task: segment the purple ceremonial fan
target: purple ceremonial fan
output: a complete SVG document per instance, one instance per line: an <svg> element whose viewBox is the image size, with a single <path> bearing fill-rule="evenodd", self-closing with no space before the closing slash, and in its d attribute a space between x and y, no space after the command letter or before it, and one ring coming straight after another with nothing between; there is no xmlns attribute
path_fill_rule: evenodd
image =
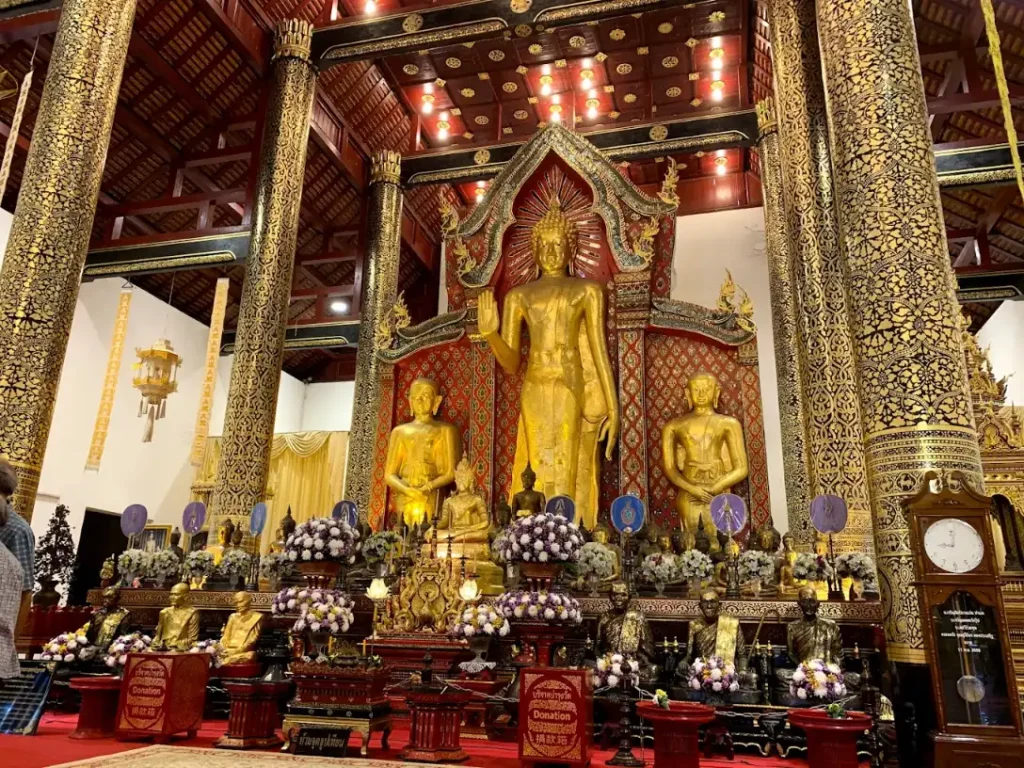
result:
<svg viewBox="0 0 1024 768"><path fill-rule="evenodd" d="M201 529L205 521L206 513L206 505L200 501L193 501L186 506L183 515L182 526L185 531L191 535L198 533Z"/></svg>
<svg viewBox="0 0 1024 768"><path fill-rule="evenodd" d="M743 498L735 494L720 494L712 499L710 503L710 509L712 520L718 530L725 533L732 534L739 533L745 526L747 519L747 510Z"/></svg>
<svg viewBox="0 0 1024 768"><path fill-rule="evenodd" d="M127 536L132 536L141 533L145 528L148 517L148 513L146 507L140 504L134 504L128 506L121 515L121 528L123 533Z"/></svg>
<svg viewBox="0 0 1024 768"><path fill-rule="evenodd" d="M837 534L845 529L848 518L848 510L846 502L840 497L833 495L819 495L812 500L810 507L810 518L815 529L821 534Z"/></svg>
<svg viewBox="0 0 1024 768"><path fill-rule="evenodd" d="M258 502L253 508L250 517L250 534L253 536L259 536L262 532L267 519L267 505L263 502Z"/></svg>

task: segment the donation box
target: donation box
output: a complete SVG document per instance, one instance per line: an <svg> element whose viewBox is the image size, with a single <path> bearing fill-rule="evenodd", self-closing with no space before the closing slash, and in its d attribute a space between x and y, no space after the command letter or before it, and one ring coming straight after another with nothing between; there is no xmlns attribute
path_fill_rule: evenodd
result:
<svg viewBox="0 0 1024 768"><path fill-rule="evenodd" d="M590 761L593 701L588 671L546 668L525 668L521 673L520 713L518 737L520 761L525 764L538 763L554 763L585 767Z"/></svg>
<svg viewBox="0 0 1024 768"><path fill-rule="evenodd" d="M204 653L134 653L129 655L124 671L116 722L116 738L155 737L157 741L165 741L172 735L185 732L191 739L202 725L206 687L209 669L209 655Z"/></svg>

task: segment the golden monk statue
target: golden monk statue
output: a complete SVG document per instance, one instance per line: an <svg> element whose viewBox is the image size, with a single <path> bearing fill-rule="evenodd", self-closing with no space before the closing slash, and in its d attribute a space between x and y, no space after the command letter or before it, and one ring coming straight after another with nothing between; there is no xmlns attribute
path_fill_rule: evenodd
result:
<svg viewBox="0 0 1024 768"><path fill-rule="evenodd" d="M521 475L522 489L513 495L511 507L512 511L517 518L530 516L544 511L546 502L544 494L534 489L534 485L536 481L536 476L528 460Z"/></svg>
<svg viewBox="0 0 1024 768"><path fill-rule="evenodd" d="M256 660L255 648L262 632L264 616L251 608L252 598L247 592L239 591L232 597L237 612L230 615L223 631L220 641L223 648L222 662L226 665L249 663Z"/></svg>
<svg viewBox="0 0 1024 768"><path fill-rule="evenodd" d="M410 528L433 520L437 512L438 491L453 481L456 464L461 453L461 441L458 428L451 424L434 419L442 400L437 384L430 379L418 378L410 386L409 403L414 420L393 429L390 436L385 471L386 484L392 489L397 518L396 527L403 525Z"/></svg>
<svg viewBox="0 0 1024 768"><path fill-rule="evenodd" d="M127 633L127 628L129 613L127 609L119 607L121 593L119 588L109 587L103 591L103 606L95 612L79 631L85 633L90 643L104 652L117 637Z"/></svg>
<svg viewBox="0 0 1024 768"><path fill-rule="evenodd" d="M187 652L198 641L199 631L199 615L197 610L190 605L190 589L187 583L177 583L170 591L170 607L161 610L151 647L153 651L178 651Z"/></svg>
<svg viewBox="0 0 1024 768"><path fill-rule="evenodd" d="M796 664L812 660L820 660L827 664L831 663L842 664L842 644L838 625L833 621L818 617L819 601L814 587L808 585L801 588L798 593L797 600L803 617L787 625L787 648L790 659Z"/></svg>
<svg viewBox="0 0 1024 768"><path fill-rule="evenodd" d="M727 664L734 664L738 672L747 668L747 656L745 643L737 618L720 615L720 597L714 589L701 593L699 605L702 616L689 622L689 628L686 655L680 662L676 671L678 677L688 678L691 665L698 658L708 659L713 656L718 656Z"/></svg>
<svg viewBox="0 0 1024 768"><path fill-rule="evenodd" d="M564 494L574 499L583 526L592 530L597 518L599 470L598 443L606 439L605 455L610 461L619 431L618 402L605 337L606 311L604 289L598 282L566 274L578 247L576 226L562 211L556 198L534 227L531 239L532 255L540 271L539 278L510 290L505 297L499 332L499 313L493 292L487 289L478 296L478 332L487 340L500 365L510 374L515 374L521 366L521 329L525 322L530 339L527 367L523 380L512 493L519 490L516 480L528 460L536 473L546 498Z"/></svg>
<svg viewBox="0 0 1024 768"><path fill-rule="evenodd" d="M684 416L667 422L662 430L662 446L663 466L666 476L679 490L676 497L676 507L686 533L695 535L701 518L708 532L715 530L710 513L710 501L715 496L725 493L748 476L748 465L741 425L736 418L716 413L721 389L717 380L712 374L702 373L694 376L687 382L686 399L692 410ZM717 550L717 543L712 539L712 549Z"/></svg>
<svg viewBox="0 0 1024 768"><path fill-rule="evenodd" d="M491 561L489 542L492 525L484 498L476 491L474 470L464 456L455 470L456 491L444 501L435 526L428 530L425 537L428 542L437 540L436 553L438 558L466 559L469 572L476 576L483 594L492 595L500 594L503 590L503 571ZM424 544L424 550L429 551L433 544Z"/></svg>
<svg viewBox="0 0 1024 768"><path fill-rule="evenodd" d="M620 653L639 662L641 680L647 680L658 673L654 662L656 651L651 628L643 612L638 608L632 608L628 585L622 581L615 581L610 588L611 610L603 615L598 622L595 645L598 656L608 653Z"/></svg>

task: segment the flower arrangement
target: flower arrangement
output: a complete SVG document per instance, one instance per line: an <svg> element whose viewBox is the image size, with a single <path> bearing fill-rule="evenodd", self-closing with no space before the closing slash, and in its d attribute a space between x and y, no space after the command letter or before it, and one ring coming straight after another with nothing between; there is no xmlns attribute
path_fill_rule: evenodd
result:
<svg viewBox="0 0 1024 768"><path fill-rule="evenodd" d="M707 659L701 658L696 659L691 667L689 682L690 688L696 691L701 690L711 693L721 693L737 691L739 687L739 680L733 664L726 664L719 656L713 656Z"/></svg>
<svg viewBox="0 0 1024 768"><path fill-rule="evenodd" d="M548 563L574 562L578 560L583 542L583 538L577 525L567 521L564 517L548 513L541 513L516 520L508 527L508 535L504 542L502 556L506 562L531 562Z"/></svg>
<svg viewBox="0 0 1024 768"><path fill-rule="evenodd" d="M191 653L205 653L211 656L211 662L214 667L219 667L223 664L224 649L222 644L217 639L210 639L197 642L189 651Z"/></svg>
<svg viewBox="0 0 1024 768"><path fill-rule="evenodd" d="M363 545L362 550L366 562L370 564L376 564L384 561L390 553L394 550L401 540L401 537L394 531L388 530L374 533L369 536Z"/></svg>
<svg viewBox="0 0 1024 768"><path fill-rule="evenodd" d="M251 556L243 550L238 548L233 548L224 552L220 562L217 567L219 574L230 579L242 575L248 575L251 563Z"/></svg>
<svg viewBox="0 0 1024 768"><path fill-rule="evenodd" d="M85 633L80 631L59 634L44 645L41 653L34 656L36 660L70 663L78 660L87 661L95 656L97 650L89 641Z"/></svg>
<svg viewBox="0 0 1024 768"><path fill-rule="evenodd" d="M144 574L147 578L151 578L160 583L169 578L177 576L181 569L182 565L175 554L170 550L163 550L152 554L148 560Z"/></svg>
<svg viewBox="0 0 1024 768"><path fill-rule="evenodd" d="M290 613L296 613L300 611L302 605L307 601L309 594L313 591L304 587L289 587L279 591L275 597L271 607L272 615L284 615Z"/></svg>
<svg viewBox="0 0 1024 768"><path fill-rule="evenodd" d="M680 578L680 569L677 556L660 552L648 555L643 561L641 567L641 575L645 582L664 584L676 581Z"/></svg>
<svg viewBox="0 0 1024 768"><path fill-rule="evenodd" d="M503 637L509 633L510 627L509 622L497 610L494 606L486 603L481 603L475 606L469 606L464 610L460 619L456 621L451 630L452 637L461 638L468 638L480 635L492 636L497 635Z"/></svg>
<svg viewBox="0 0 1024 768"><path fill-rule="evenodd" d="M775 565L773 558L765 552L749 550L740 555L738 562L738 570L740 581L744 583L755 581L762 583L768 582L774 577Z"/></svg>
<svg viewBox="0 0 1024 768"><path fill-rule="evenodd" d="M138 632L121 636L114 640L108 648L104 661L107 667L120 670L126 665L128 653L148 651L152 641L150 636Z"/></svg>
<svg viewBox="0 0 1024 768"><path fill-rule="evenodd" d="M515 590L500 595L495 604L496 609L508 620L520 619L553 623L582 624L582 615L578 601L567 595L545 591L535 592Z"/></svg>
<svg viewBox="0 0 1024 768"><path fill-rule="evenodd" d="M840 576L863 580L867 580L875 575L875 565L872 559L868 555L856 552L842 554L837 557L835 563L835 567Z"/></svg>
<svg viewBox="0 0 1024 768"><path fill-rule="evenodd" d="M102 580L112 580L115 574L115 559L113 555L106 557L101 567L100 576Z"/></svg>
<svg viewBox="0 0 1024 768"><path fill-rule="evenodd" d="M138 549L130 549L123 552L119 555L117 560L119 573L122 575L122 580L130 580L143 575L147 572L149 564L152 558L152 554Z"/></svg>
<svg viewBox="0 0 1024 768"><path fill-rule="evenodd" d="M314 518L299 525L288 538L285 543L285 552L291 562L306 562L329 561L350 564L355 562L356 554L360 549L359 532L350 526L347 521L333 518Z"/></svg>
<svg viewBox="0 0 1024 768"><path fill-rule="evenodd" d="M657 689L652 697L652 701L658 706L663 709L670 710L670 699L667 693L661 689Z"/></svg>
<svg viewBox="0 0 1024 768"><path fill-rule="evenodd" d="M612 551L605 545L598 542L589 542L582 545L578 565L580 575L584 577L594 576L599 579L607 579L613 575L615 568L615 557Z"/></svg>
<svg viewBox="0 0 1024 768"><path fill-rule="evenodd" d="M634 688L639 682L639 664L636 660L618 653L609 653L597 659L592 677L594 689L624 687Z"/></svg>
<svg viewBox="0 0 1024 768"><path fill-rule="evenodd" d="M299 614L292 628L293 632L300 633L308 630L314 632L326 632L330 634L339 634L347 632L354 619L353 611L354 602L347 594L339 590L319 589L311 589L303 587L283 588L276 596L271 607L273 616L295 613Z"/></svg>
<svg viewBox="0 0 1024 768"><path fill-rule="evenodd" d="M214 554L205 550L198 550L189 553L186 557L183 567L183 575L193 579L199 579L209 577L213 575L215 571Z"/></svg>
<svg viewBox="0 0 1024 768"><path fill-rule="evenodd" d="M702 581L710 578L713 571L713 566L710 557L696 549L692 549L680 554L677 558L677 563L681 576L688 581L698 579Z"/></svg>
<svg viewBox="0 0 1024 768"><path fill-rule="evenodd" d="M846 695L846 688L844 684L844 676L839 666L833 663L827 664L817 659L801 663L794 672L790 686L790 693L803 701L812 698L832 701Z"/></svg>
<svg viewBox="0 0 1024 768"><path fill-rule="evenodd" d="M505 565L504 552L509 548L508 539L509 529L502 529L496 535L491 544L490 549L492 562L498 565Z"/></svg>
<svg viewBox="0 0 1024 768"><path fill-rule="evenodd" d="M796 579L817 582L830 581L834 574L834 569L825 556L809 553L798 554L792 573Z"/></svg>
<svg viewBox="0 0 1024 768"><path fill-rule="evenodd" d="M266 578L273 576L281 577L294 574L294 565L285 553L267 553L261 557L259 569L261 577Z"/></svg>

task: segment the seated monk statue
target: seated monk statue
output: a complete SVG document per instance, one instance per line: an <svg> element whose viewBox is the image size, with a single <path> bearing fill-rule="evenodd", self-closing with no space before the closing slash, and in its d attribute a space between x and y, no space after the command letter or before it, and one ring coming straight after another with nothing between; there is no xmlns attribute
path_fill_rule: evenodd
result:
<svg viewBox="0 0 1024 768"><path fill-rule="evenodd" d="M803 616L787 625L787 648L789 659L795 665L814 660L820 660L826 664L832 663L842 666L843 660L842 642L839 627L834 621L817 616L820 603L814 587L806 585L799 589L797 602ZM776 672L778 684L788 692L794 669L778 669ZM860 675L855 673L844 673L847 689L855 690L859 688Z"/></svg>
<svg viewBox="0 0 1024 768"><path fill-rule="evenodd" d="M128 610L119 606L121 594L120 589L116 587L109 587L103 591L103 606L93 614L85 625L78 631L85 633L89 640L90 644L95 646L103 653L117 637L127 633L129 614Z"/></svg>
<svg viewBox="0 0 1024 768"><path fill-rule="evenodd" d="M440 558L467 559L467 572L476 576L482 593L488 595L502 594L503 588L503 571L491 561L489 541L492 526L486 503L475 487L475 472L464 456L455 470L456 491L444 501L435 525L426 532L423 554L430 554L436 540L436 556Z"/></svg>
<svg viewBox="0 0 1024 768"><path fill-rule="evenodd" d="M621 548L610 542L610 533L607 527L603 525L597 525L592 534L592 541L603 545L612 553L614 561L612 574L608 577L602 580L601 583L611 583L618 582L621 577L622 569L623 554Z"/></svg>
<svg viewBox="0 0 1024 768"><path fill-rule="evenodd" d="M658 671L655 663L656 649L651 628L642 611L638 608L632 607L628 585L622 581L615 581L610 589L611 610L603 615L598 622L595 646L598 657L608 653L619 653L638 662L641 682L649 682L655 679Z"/></svg>
<svg viewBox="0 0 1024 768"><path fill-rule="evenodd" d="M521 477L524 488L513 496L511 508L514 516L518 518L530 516L544 511L546 499L543 493L534 489L534 485L536 481L536 475L528 460Z"/></svg>
<svg viewBox="0 0 1024 768"><path fill-rule="evenodd" d="M190 605L190 586L185 583L177 583L170 591L170 606L160 611L158 622L151 646L152 651L174 651L187 652L197 643L199 634L199 615L197 610Z"/></svg>
<svg viewBox="0 0 1024 768"><path fill-rule="evenodd" d="M230 615L222 633L220 641L223 648L222 662L226 665L250 663L256 661L255 648L262 633L264 618L263 614L253 610L251 606L252 598L247 592L239 591L232 597L237 612Z"/></svg>
<svg viewBox="0 0 1024 768"><path fill-rule="evenodd" d="M720 615L720 597L714 589L708 589L701 595L699 605L702 616L689 622L689 630L685 656L680 661L676 669L676 676L684 680L688 679L692 664L699 658L707 659L713 656L718 656L727 664L734 664L738 672L745 672L747 668L747 656L745 642L738 619Z"/></svg>

